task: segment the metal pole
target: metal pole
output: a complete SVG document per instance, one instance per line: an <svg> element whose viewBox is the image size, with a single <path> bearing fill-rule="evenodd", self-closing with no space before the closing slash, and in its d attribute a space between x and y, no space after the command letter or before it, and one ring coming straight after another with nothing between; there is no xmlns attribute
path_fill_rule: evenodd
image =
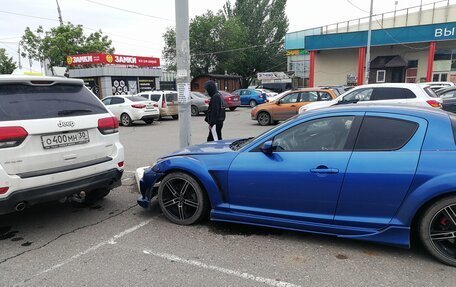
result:
<svg viewBox="0 0 456 287"><path fill-rule="evenodd" d="M370 58L371 38L372 21L373 9L373 0L371 0L370 9L369 22L368 35L366 53L366 58L365 62L366 66L365 73L365 84L367 84L369 83L370 63Z"/></svg>
<svg viewBox="0 0 456 287"><path fill-rule="evenodd" d="M59 5L58 0L56 0L58 15L60 16L58 16L61 27L63 24L62 16L61 14L61 10Z"/></svg>
<svg viewBox="0 0 456 287"><path fill-rule="evenodd" d="M190 58L189 35L189 9L188 0L175 0L176 32L176 53L177 71L176 80L178 92L179 111L180 147L183 148L191 144L191 124L190 101Z"/></svg>

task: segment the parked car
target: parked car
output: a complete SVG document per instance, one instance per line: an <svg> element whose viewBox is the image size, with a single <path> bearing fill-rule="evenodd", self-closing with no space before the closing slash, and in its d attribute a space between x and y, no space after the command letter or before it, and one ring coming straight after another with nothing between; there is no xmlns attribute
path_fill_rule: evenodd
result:
<svg viewBox="0 0 456 287"><path fill-rule="evenodd" d="M293 89L293 86L291 82L289 83L267 83L261 84L256 87L258 89L267 89L273 91L277 93L281 93L285 91Z"/></svg>
<svg viewBox="0 0 456 287"><path fill-rule="evenodd" d="M169 91L163 90L165 91L159 91L141 92L136 95L141 96L151 101L157 102L160 114L160 117L170 116L174 119L178 119L178 102L177 95L178 95L176 91Z"/></svg>
<svg viewBox="0 0 456 287"><path fill-rule="evenodd" d="M192 116L196 116L200 114L201 112L205 113L208 109L210 100L210 97L198 92L191 91L191 114Z"/></svg>
<svg viewBox="0 0 456 287"><path fill-rule="evenodd" d="M302 89L284 92L282 96L271 102L260 105L251 110L251 116L252 120L256 120L262 126L273 124L275 124L279 121L286 120L297 114L300 107L313 102L322 101L330 101L337 97L336 93L332 89L310 88Z"/></svg>
<svg viewBox="0 0 456 287"><path fill-rule="evenodd" d="M248 105L253 108L254 107L259 104L261 104L267 102L267 98L266 94L259 91L255 89L238 89L240 90L233 91L231 94L235 96L240 96L241 104L242 105Z"/></svg>
<svg viewBox="0 0 456 287"><path fill-rule="evenodd" d="M309 104L300 108L299 113L335 105L350 104L397 104L427 107L441 108L442 101L429 86L419 84L405 83L385 83L383 84L372 84L359 86L350 90L333 100Z"/></svg>
<svg viewBox="0 0 456 287"><path fill-rule="evenodd" d="M322 86L319 88L331 89L335 92L337 96L339 96L352 89L353 87L354 86L350 86L338 85L340 86L335 85L337 86Z"/></svg>
<svg viewBox="0 0 456 287"><path fill-rule="evenodd" d="M266 94L266 96L268 100L269 102L270 100L270 99L278 95L278 93L265 89L255 89L257 90L263 94Z"/></svg>
<svg viewBox="0 0 456 287"><path fill-rule="evenodd" d="M160 158L150 167L145 169L140 181L139 205L148 209L152 198L158 196L159 205L165 217L173 223L184 225L194 224L208 216L214 221L234 222L334 235L339 237L362 240L409 248L412 235L416 233L428 252L443 263L456 266L456 167L454 163L456 159L456 117L441 110L409 106L348 105L308 112L284 123L255 138L219 141L193 146Z"/></svg>
<svg viewBox="0 0 456 287"><path fill-rule="evenodd" d="M233 111L238 107L242 104L241 103L240 96L238 95L232 94L225 91L219 91L223 98L225 102L225 106L231 110L232 111Z"/></svg>
<svg viewBox="0 0 456 287"><path fill-rule="evenodd" d="M456 86L452 86L450 87L444 88L436 92L438 96L442 99L442 109L443 109L450 112L456 113Z"/></svg>
<svg viewBox="0 0 456 287"><path fill-rule="evenodd" d="M98 98L85 87L82 80L54 77L22 76L0 75L0 215L21 210L39 203L70 198L81 201L86 200L90 201L105 197L114 188L121 185L124 163L124 149L119 140L117 119L105 107Z"/></svg>
<svg viewBox="0 0 456 287"><path fill-rule="evenodd" d="M123 126L130 126L133 122L138 121L143 121L147 124L152 124L154 120L158 119L160 114L157 103L152 101L147 100L143 97L137 96L128 96L124 97L120 96L111 96L103 99L102 102L120 121Z"/></svg>

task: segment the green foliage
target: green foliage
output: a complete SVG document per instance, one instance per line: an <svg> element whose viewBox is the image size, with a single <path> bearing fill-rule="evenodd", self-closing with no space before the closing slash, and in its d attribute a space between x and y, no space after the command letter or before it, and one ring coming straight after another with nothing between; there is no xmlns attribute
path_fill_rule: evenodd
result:
<svg viewBox="0 0 456 287"><path fill-rule="evenodd" d="M12 57L8 57L6 54L6 50L2 48L0 48L0 74L11 74L17 67L15 62L14 62Z"/></svg>
<svg viewBox="0 0 456 287"><path fill-rule="evenodd" d="M113 53L112 41L105 35L101 31L97 31L87 36L84 33L82 25L75 25L68 23L53 28L45 32L40 25L34 32L28 26L22 36L21 45L24 51L21 56L42 62L49 60L50 66L66 66L66 59L67 55L96 52L102 52Z"/></svg>
<svg viewBox="0 0 456 287"><path fill-rule="evenodd" d="M191 73L193 77L206 73L224 73L241 75L244 79L244 86L248 86L255 75L259 72L282 70L286 69L286 59L283 48L284 38L288 28L288 20L285 14L286 0L236 0L233 6L228 0L221 11L215 14L210 11L191 20L190 29ZM163 57L169 69L176 69L175 29L169 28L163 36L165 41L165 47L163 51Z"/></svg>

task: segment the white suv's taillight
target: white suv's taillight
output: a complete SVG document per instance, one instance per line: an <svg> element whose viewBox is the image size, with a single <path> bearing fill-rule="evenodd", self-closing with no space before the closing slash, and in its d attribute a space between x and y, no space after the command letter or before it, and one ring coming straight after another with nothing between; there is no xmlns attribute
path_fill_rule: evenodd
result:
<svg viewBox="0 0 456 287"><path fill-rule="evenodd" d="M25 139L28 135L28 133L24 128L17 126L13 126L11 127L0 127L0 148L4 148L13 147L20 145Z"/></svg>
<svg viewBox="0 0 456 287"><path fill-rule="evenodd" d="M117 133L118 131L119 123L116 117L109 117L105 118L102 118L98 120L98 129L103 135Z"/></svg>

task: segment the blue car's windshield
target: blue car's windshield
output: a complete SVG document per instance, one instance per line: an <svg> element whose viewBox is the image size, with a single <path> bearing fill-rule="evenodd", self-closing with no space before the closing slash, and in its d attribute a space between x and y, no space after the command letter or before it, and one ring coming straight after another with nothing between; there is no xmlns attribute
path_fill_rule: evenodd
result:
<svg viewBox="0 0 456 287"><path fill-rule="evenodd" d="M281 128L281 126L298 117L300 115L295 115L282 123L271 129L267 130L259 135L255 137L247 138L238 140L234 142L230 145L230 148L233 150L238 150L244 147L255 140L261 137L267 133L271 132L280 128Z"/></svg>

